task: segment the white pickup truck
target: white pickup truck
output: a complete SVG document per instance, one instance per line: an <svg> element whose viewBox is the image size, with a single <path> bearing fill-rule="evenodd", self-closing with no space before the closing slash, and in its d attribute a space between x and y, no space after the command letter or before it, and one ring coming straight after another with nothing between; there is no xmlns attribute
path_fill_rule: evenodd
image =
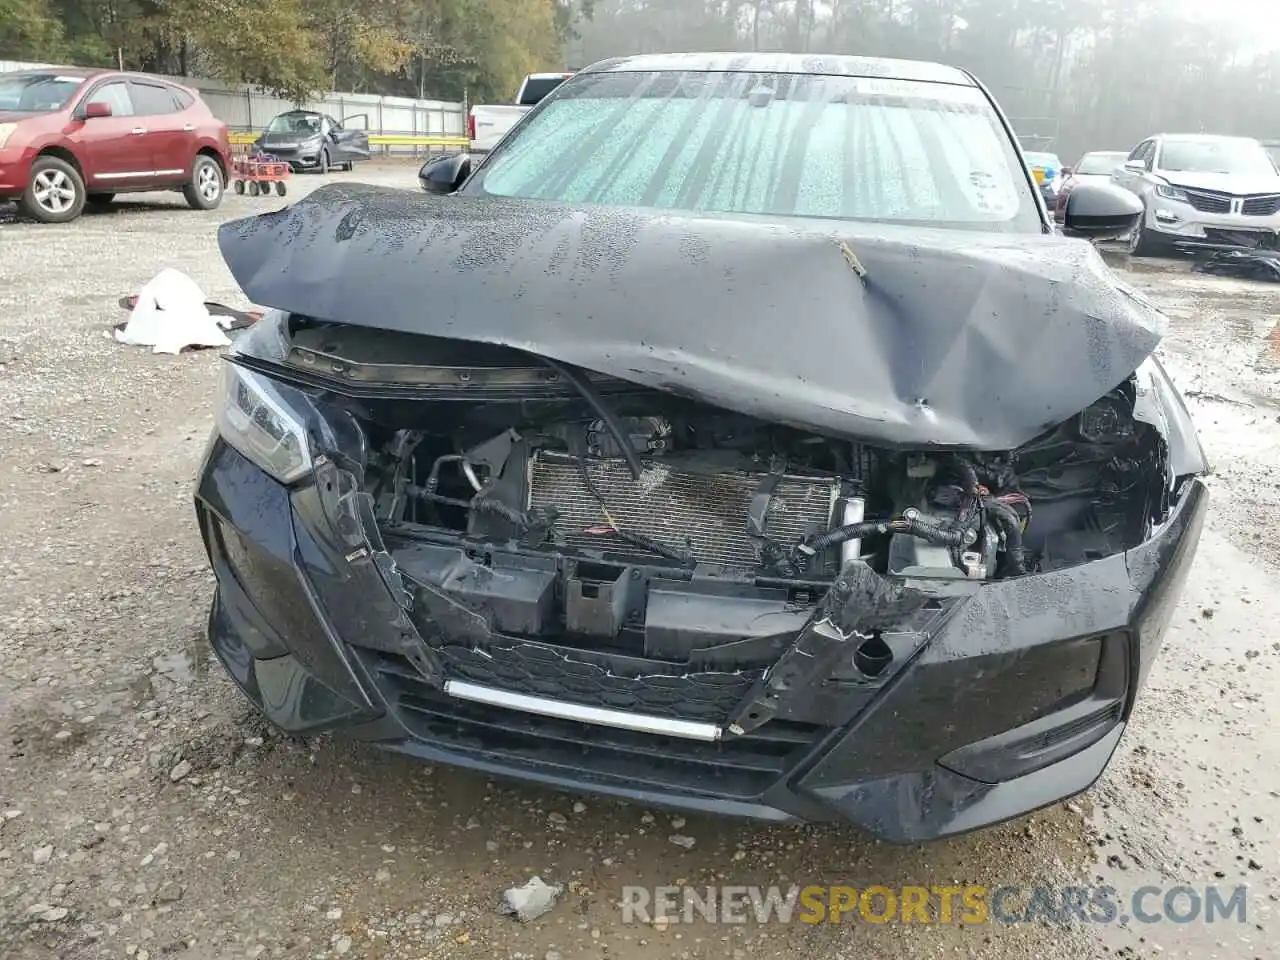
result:
<svg viewBox="0 0 1280 960"><path fill-rule="evenodd" d="M470 140L470 153L487 153L497 144L525 113L548 95L573 74L569 73L539 73L529 75L525 78L512 104L476 105L471 107L468 117L468 136Z"/></svg>

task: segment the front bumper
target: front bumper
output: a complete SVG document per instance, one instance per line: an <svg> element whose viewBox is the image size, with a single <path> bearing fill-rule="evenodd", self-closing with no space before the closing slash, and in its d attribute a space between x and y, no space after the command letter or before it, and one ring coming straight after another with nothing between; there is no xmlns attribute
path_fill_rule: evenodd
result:
<svg viewBox="0 0 1280 960"><path fill-rule="evenodd" d="M1194 552L1208 503L1200 481L1188 481L1175 512L1153 538L1131 551L1069 569L990 584L962 584L963 594L939 598L931 622L885 639L909 653L883 682L825 682L792 699L791 709L745 735L707 742L550 717L446 695L441 688L450 680L651 714L721 717L744 693L749 678L675 671L664 676L635 673L636 659L505 637L497 647L433 609L423 617L404 592L441 548L378 542L354 550L336 534L317 482L285 489L216 437L210 444L197 489L196 509L218 585L209 621L210 642L232 677L275 725L299 733L337 728L394 750L437 762L650 804L776 820L846 819L892 841L909 842L945 836L999 822L1083 791L1098 778L1120 740L1133 700L1157 652Z"/></svg>
<svg viewBox="0 0 1280 960"><path fill-rule="evenodd" d="M268 146L262 148L265 153L276 158L282 162L287 162L295 172L317 168L320 164L320 158L321 144L304 144L298 147L284 148L279 148Z"/></svg>
<svg viewBox="0 0 1280 960"><path fill-rule="evenodd" d="M10 147L0 149L0 201L12 200L21 197L29 183L31 159L24 150Z"/></svg>
<svg viewBox="0 0 1280 960"><path fill-rule="evenodd" d="M1169 245L1189 249L1223 250L1228 249L1280 249L1280 214L1265 216L1249 216L1237 213L1215 214L1198 211L1189 204L1155 197L1146 219L1146 229Z"/></svg>

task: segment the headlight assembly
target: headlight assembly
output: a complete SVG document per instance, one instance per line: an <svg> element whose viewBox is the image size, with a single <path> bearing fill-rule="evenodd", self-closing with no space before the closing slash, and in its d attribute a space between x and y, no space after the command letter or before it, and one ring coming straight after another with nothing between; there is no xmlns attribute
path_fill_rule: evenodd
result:
<svg viewBox="0 0 1280 960"><path fill-rule="evenodd" d="M0 123L0 148L4 147L10 137L17 128L17 124L13 123Z"/></svg>
<svg viewBox="0 0 1280 960"><path fill-rule="evenodd" d="M223 365L222 388L216 421L219 433L230 445L281 483L292 483L313 469L305 428L282 397L282 391L297 392L229 362Z"/></svg>
<svg viewBox="0 0 1280 960"><path fill-rule="evenodd" d="M1157 195L1166 199L1183 202L1188 202L1188 197L1185 191L1180 188L1165 184L1160 184L1155 187Z"/></svg>

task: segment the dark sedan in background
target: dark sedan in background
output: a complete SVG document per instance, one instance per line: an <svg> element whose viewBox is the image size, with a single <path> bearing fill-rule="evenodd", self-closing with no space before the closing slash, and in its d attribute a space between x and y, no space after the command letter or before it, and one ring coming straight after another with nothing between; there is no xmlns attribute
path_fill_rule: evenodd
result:
<svg viewBox="0 0 1280 960"><path fill-rule="evenodd" d="M295 171L313 170L324 174L334 166L350 171L355 162L369 159L370 148L367 130L344 125L328 115L308 110L294 110L280 114L269 123L264 132L253 145L255 152L271 155L289 163ZM364 117L348 118L348 124Z"/></svg>
<svg viewBox="0 0 1280 960"><path fill-rule="evenodd" d="M473 172L468 156L438 158L422 174L430 197L360 185L327 185L285 210L224 224L218 240L231 272L250 300L273 308L229 354L217 423L197 484L196 511L217 583L208 636L225 669L274 724L297 733L336 729L419 758L643 803L773 819L846 819L898 842L950 835L1024 813L1090 787L1115 751L1178 598L1206 514L1205 459L1182 402L1153 355L1165 318L1119 283L1086 238L1126 235L1142 206L1111 185L1075 189L1060 233L1052 229L1008 123L974 77L939 64L832 56L688 54L607 60L576 75L539 104Z"/></svg>
<svg viewBox="0 0 1280 960"><path fill-rule="evenodd" d="M1060 223L1064 220L1067 201L1072 191L1078 186L1089 183L1098 184L1109 184L1113 171L1123 165L1128 155L1128 151L1094 151L1085 154L1075 166L1064 169L1061 182L1054 202L1050 207L1054 212L1055 220Z"/></svg>

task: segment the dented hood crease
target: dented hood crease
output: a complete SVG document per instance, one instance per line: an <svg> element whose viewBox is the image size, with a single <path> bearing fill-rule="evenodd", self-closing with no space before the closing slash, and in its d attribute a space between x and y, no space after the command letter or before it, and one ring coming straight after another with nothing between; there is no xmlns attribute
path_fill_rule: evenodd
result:
<svg viewBox="0 0 1280 960"><path fill-rule="evenodd" d="M283 210L223 224L218 235L222 255L248 298L259 304L327 321L509 346L766 419L827 433L900 445L939 445L995 450L1014 448L1078 412L1123 381L1151 354L1164 332L1164 318L1150 303L1117 280L1089 243L1055 236L1019 236L828 221L707 216L463 196L435 198L361 185L333 185ZM864 281L850 265L843 243L867 272Z"/></svg>

